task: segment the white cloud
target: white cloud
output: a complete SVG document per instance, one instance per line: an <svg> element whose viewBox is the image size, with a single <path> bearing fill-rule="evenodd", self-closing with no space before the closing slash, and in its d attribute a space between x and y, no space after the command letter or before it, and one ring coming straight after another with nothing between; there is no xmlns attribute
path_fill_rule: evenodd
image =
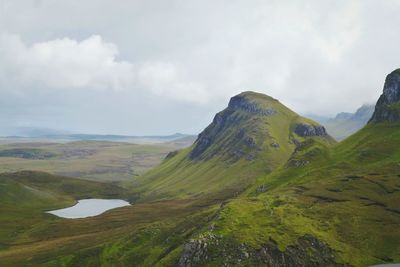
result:
<svg viewBox="0 0 400 267"><path fill-rule="evenodd" d="M201 84L193 82L185 82L180 80L177 68L174 64L168 63L145 63L138 69L138 82L145 87L150 89L156 94L160 96L169 96L180 100L192 102L205 103L208 98L208 93Z"/></svg>
<svg viewBox="0 0 400 267"><path fill-rule="evenodd" d="M200 85L190 81L185 83L174 63L150 62L135 64L117 59L119 52L116 44L104 41L100 35L93 35L86 39L79 41L68 38L64 38L35 43L29 46L24 43L18 35L2 34L0 38L0 71L7 80L19 84L21 88L44 86L50 89L73 89L132 90L147 90L158 96L164 96L169 98L197 103L204 103L207 98L206 92Z"/></svg>
<svg viewBox="0 0 400 267"><path fill-rule="evenodd" d="M134 79L133 65L128 62L117 60L118 50L115 44L104 42L100 36L94 35L82 41L78 41L67 38L58 39L45 42L34 43L30 46L25 45L17 35L3 34L0 38L0 55L3 70L13 76L17 82L21 82L27 86L34 84L44 85L53 88L89 88L112 89L117 90L125 88L131 85Z"/></svg>
<svg viewBox="0 0 400 267"><path fill-rule="evenodd" d="M2 0L0 6L0 32L18 33L18 35L0 34L0 115L12 119L12 113L20 112L25 107L32 110L58 103L69 102L78 109L54 107L67 116L76 111L77 120L89 124L80 115L88 114L87 99L94 99L92 107L94 118L108 106L107 113L113 114L107 123L102 117L98 123L102 128L112 124L121 113L129 114L129 121L118 127L147 128L145 121L150 120L152 129L163 129L162 124L169 129L175 129L172 123L185 129L199 122L198 131L208 122L204 117L211 118L215 112L225 107L230 97L243 90L260 91L279 99L297 112L330 115L343 111L352 111L365 102L374 102L379 97L386 74L399 66L398 48L400 44L398 31L400 6L398 0L329 0L289 1L267 0L241 1L183 1L179 0L163 1L124 1L117 6L113 0L71 0L67 1L33 0ZM132 119L133 114L138 114L137 120ZM102 37L90 36L96 32ZM18 93L29 100L20 99Z"/></svg>

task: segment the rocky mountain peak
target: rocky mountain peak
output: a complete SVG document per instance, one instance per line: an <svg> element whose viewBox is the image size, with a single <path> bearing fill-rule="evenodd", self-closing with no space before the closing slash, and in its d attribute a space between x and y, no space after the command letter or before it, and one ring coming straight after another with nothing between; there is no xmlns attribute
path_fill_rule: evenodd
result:
<svg viewBox="0 0 400 267"><path fill-rule="evenodd" d="M375 110L373 115L369 122L371 123L382 122L396 122L400 121L400 69L398 69L387 75L384 86L382 95L380 97L375 107Z"/></svg>
<svg viewBox="0 0 400 267"><path fill-rule="evenodd" d="M250 136L249 132L256 129L258 124L263 123L259 121L251 125L250 121L257 117L265 119L276 114L277 110L271 106L279 102L271 97L258 93L248 91L237 95L231 98L226 109L216 114L211 124L198 136L193 149L189 155L189 159L203 159L212 157L223 152L227 155L231 155L232 158L238 159L244 157L252 159L257 148L255 137Z"/></svg>
<svg viewBox="0 0 400 267"><path fill-rule="evenodd" d="M383 91L383 103L387 104L391 104L400 101L400 69L398 69L390 73L386 78L385 83Z"/></svg>
<svg viewBox="0 0 400 267"><path fill-rule="evenodd" d="M249 91L247 91L235 96L230 99L228 106L229 109L238 110L244 111L250 113L256 113L262 115L271 115L275 113L274 109L262 106L268 101L278 101L271 97L261 94Z"/></svg>
<svg viewBox="0 0 400 267"><path fill-rule="evenodd" d="M291 135L287 132L291 129L299 136L305 137L328 136L324 127L304 119L283 105L277 100L269 96L262 94L248 91L237 95L231 98L227 108L215 115L213 122L200 134L188 156L190 160L207 160L217 156L226 162L235 162L241 159L251 161L257 158L260 153L284 153L282 147L286 146L288 150L290 149L291 140L285 139Z"/></svg>

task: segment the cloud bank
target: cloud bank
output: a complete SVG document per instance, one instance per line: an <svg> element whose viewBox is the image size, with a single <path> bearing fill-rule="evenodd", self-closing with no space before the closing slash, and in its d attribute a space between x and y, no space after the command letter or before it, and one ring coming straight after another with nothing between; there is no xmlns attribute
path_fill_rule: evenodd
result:
<svg viewBox="0 0 400 267"><path fill-rule="evenodd" d="M0 124L29 123L47 127L57 125L51 121L63 122L62 128L82 131L148 134L169 133L176 131L199 132L219 109L224 108L232 95L247 90L254 90L273 96L296 111L305 114L331 115L343 111L355 111L361 104L375 102L381 91L385 75L400 65L398 50L400 39L398 32L400 5L396 0L377 1L373 0L281 1L272 0L240 1L147 1L143 0L116 2L111 0L60 1L42 0L3 0L0 8Z"/></svg>
<svg viewBox="0 0 400 267"><path fill-rule="evenodd" d="M0 39L0 72L2 72L3 84L10 83L20 89L43 87L53 90L72 90L76 89L87 90L137 90L141 89L148 90L157 96L170 97L184 101L203 103L207 98L206 94L201 85L191 82L186 82L181 79L178 69L174 64L165 62L148 62L140 64L136 64L118 59L119 51L116 44L109 42L105 42L101 36L93 35L80 41L65 37L58 39L35 43L29 46L24 43L18 35L12 34L1 34Z"/></svg>
<svg viewBox="0 0 400 267"><path fill-rule="evenodd" d="M16 83L20 82L28 86L36 83L56 89L61 88L67 89L70 88L109 88L115 90L125 88L132 84L133 76L133 65L124 61L117 61L118 51L117 47L112 43L104 42L100 36L94 35L80 42L69 38L57 39L43 42L35 43L30 46L25 45L17 35L3 34L0 38L0 57L2 60L3 71L12 74Z"/></svg>

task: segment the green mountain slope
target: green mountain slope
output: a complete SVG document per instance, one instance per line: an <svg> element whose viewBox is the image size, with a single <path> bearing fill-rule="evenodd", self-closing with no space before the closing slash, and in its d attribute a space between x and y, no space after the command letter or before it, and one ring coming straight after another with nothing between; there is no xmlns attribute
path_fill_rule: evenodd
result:
<svg viewBox="0 0 400 267"><path fill-rule="evenodd" d="M5 178L6 190L14 193L3 198L4 203L24 199L45 204L32 205L32 213L22 217L10 209L3 212L5 206L0 206L3 225L8 225L1 233L0 261L7 266L210 266L366 266L382 263L400 262L400 148L400 121L397 116L400 105L400 74L397 70L387 77L383 94L378 102L373 116L368 125L352 136L337 144L326 133L323 127L294 113L270 97L251 92L246 92L232 98L229 104L199 136L194 145L187 149L169 154L162 164L143 176L135 179L132 184L133 191L127 193L120 188L108 189L97 183L80 185L86 193L73 190L67 194L64 186L51 182L49 188L36 182L32 185L24 179L22 185L15 185ZM106 193L115 189L120 198L127 195L138 200L134 205L108 212L100 216L72 221L53 217L42 212L50 205L56 206L86 195ZM25 186L40 190L40 197ZM61 200L54 199L53 192L59 192ZM36 220L31 223L29 215Z"/></svg>
<svg viewBox="0 0 400 267"><path fill-rule="evenodd" d="M186 197L201 197L212 194L234 195L239 193L254 181L256 177L269 173L287 161L298 146L307 140L316 140L327 147L335 142L327 135L324 128L315 122L300 116L283 105L277 100L265 95L253 92L244 92L230 99L228 107L216 115L213 121L198 137L194 145L187 149L169 155L162 164L136 180L134 187L138 189L142 199L152 199Z"/></svg>
<svg viewBox="0 0 400 267"><path fill-rule="evenodd" d="M374 114L368 125L357 133L332 148L328 148L312 143L298 150L293 156L309 164L299 166L286 164L269 175L259 178L255 184L239 197L228 202L219 213L217 218L211 222L212 228L204 228L193 240L186 244L179 260L183 266L218 265L224 263L232 265L304 266L339 266L343 265L364 266L381 263L400 262L400 171L400 122L397 109L400 105L400 75L398 70L388 75L383 92ZM217 255L224 255L223 259Z"/></svg>

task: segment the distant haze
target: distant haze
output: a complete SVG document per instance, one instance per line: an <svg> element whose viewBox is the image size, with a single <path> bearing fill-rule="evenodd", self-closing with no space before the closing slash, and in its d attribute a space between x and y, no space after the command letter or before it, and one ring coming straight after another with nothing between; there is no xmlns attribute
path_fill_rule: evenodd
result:
<svg viewBox="0 0 400 267"><path fill-rule="evenodd" d="M394 69L400 67L399 47L400 1L392 0L379 1L373 0L279 1L275 0L245 1L189 1L175 0L167 1L59 0L0 0L0 135L21 127L34 127L84 133L142 135L158 135L178 132L197 133L206 126L216 112L225 107L230 97L242 91L253 90L273 96L297 112L322 116L331 116L339 112L354 111L364 103L375 103L382 89L385 76Z"/></svg>

